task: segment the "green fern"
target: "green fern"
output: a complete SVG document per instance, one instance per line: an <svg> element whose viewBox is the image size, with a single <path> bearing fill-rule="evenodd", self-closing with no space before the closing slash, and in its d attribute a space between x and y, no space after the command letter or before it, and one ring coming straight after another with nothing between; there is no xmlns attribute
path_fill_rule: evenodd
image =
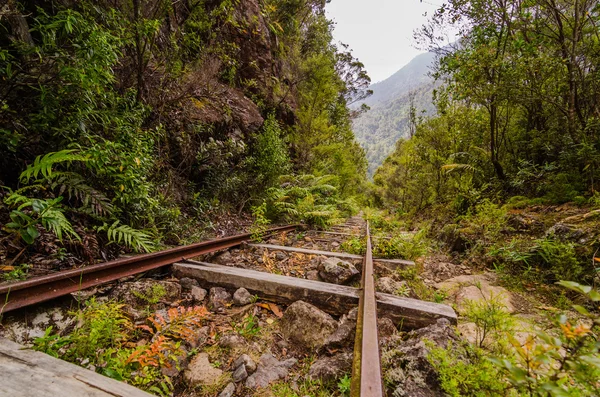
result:
<svg viewBox="0 0 600 397"><path fill-rule="evenodd" d="M39 156L35 159L34 163L29 165L26 170L21 173L20 180L24 183L28 183L33 178L37 178L41 174L46 178L52 177L52 167L55 163L78 161L89 161L88 157L78 153L74 150L70 149L71 150L64 150L57 152L52 152Z"/></svg>
<svg viewBox="0 0 600 397"><path fill-rule="evenodd" d="M33 199L16 192L12 192L4 201L8 206L17 208L13 210L9 214L11 221L4 226L6 230L18 235L28 244L33 244L34 241L40 234L36 226L41 224L45 229L53 233L62 241L63 235L67 235L76 239L81 240L79 236L74 230L71 224L64 215L63 209L59 204L63 197L45 200L39 199Z"/></svg>
<svg viewBox="0 0 600 397"><path fill-rule="evenodd" d="M138 252L150 252L154 250L155 246L149 235L139 230L133 228L127 225L119 225L120 221L116 220L110 227L106 222L103 226L97 228L97 231L106 231L109 241L118 244L122 243Z"/></svg>
<svg viewBox="0 0 600 397"><path fill-rule="evenodd" d="M110 215L113 209L113 205L105 195L86 184L84 178L79 174L72 172L56 172L49 177L51 189L57 189L60 195L67 193L69 198L76 198L83 206L91 209L94 214L99 215Z"/></svg>

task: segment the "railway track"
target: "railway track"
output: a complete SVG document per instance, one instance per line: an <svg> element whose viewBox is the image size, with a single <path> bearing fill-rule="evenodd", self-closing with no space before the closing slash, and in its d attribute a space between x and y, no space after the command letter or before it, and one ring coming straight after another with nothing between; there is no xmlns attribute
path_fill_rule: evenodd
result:
<svg viewBox="0 0 600 397"><path fill-rule="evenodd" d="M191 277L199 280L201 285L215 285L231 288L243 287L262 298L288 304L298 300L305 300L331 314L339 315L358 305L357 323L353 354L351 397L379 397L384 395L377 324L378 311L390 316L407 327L417 328L435 322L437 318L445 317L456 323L456 316L453 310L447 306L375 292L374 262L371 250L371 237L368 223L359 218L351 218L347 223L329 232L314 232L332 236L355 236L363 232L366 239L366 252L362 259L361 283L359 288L327 283L204 262L196 262L189 259L230 248L249 242L251 234L243 234L170 249L164 251L116 260L80 269L70 270L11 284L0 286L0 298L4 303L0 313L8 312L132 275L172 264L173 273L178 277ZM301 248L269 245L249 244L250 248L269 250L278 249L298 252L299 255L316 254L357 260L360 256L339 252L313 251ZM298 226L292 225L269 229L267 234L286 233L295 230ZM412 262L400 260L387 260L388 264L396 266L409 266Z"/></svg>

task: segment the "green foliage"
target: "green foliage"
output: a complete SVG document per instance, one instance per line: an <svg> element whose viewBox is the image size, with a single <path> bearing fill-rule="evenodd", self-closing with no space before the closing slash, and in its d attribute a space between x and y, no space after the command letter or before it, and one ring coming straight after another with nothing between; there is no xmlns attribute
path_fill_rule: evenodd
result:
<svg viewBox="0 0 600 397"><path fill-rule="evenodd" d="M26 264L22 264L15 267L11 270L2 274L2 278L6 281L20 281L26 279L28 272L30 268L30 265Z"/></svg>
<svg viewBox="0 0 600 397"><path fill-rule="evenodd" d="M263 202L260 206L256 206L252 208L252 213L254 217L254 221L251 227L250 231L252 234L252 239L255 241L261 241L264 234L268 229L268 227L271 223L267 217L267 203Z"/></svg>
<svg viewBox="0 0 600 397"><path fill-rule="evenodd" d="M356 210L350 199L342 200L339 196L339 191L336 185L337 177L329 175L318 177L311 175L289 175L280 177L280 187L271 188L268 192L268 196L266 201L268 214L271 219L297 220L315 226L323 228L337 222L344 216L350 215Z"/></svg>
<svg viewBox="0 0 600 397"><path fill-rule="evenodd" d="M351 382L351 377L347 374L338 381L338 390L342 396L350 396Z"/></svg>
<svg viewBox="0 0 600 397"><path fill-rule="evenodd" d="M255 153L253 159L256 174L259 179L260 187L271 187L277 181L278 177L286 173L289 168L289 157L286 146L282 138L282 131L278 121L277 121L272 113L265 121L261 132L257 137L254 149Z"/></svg>
<svg viewBox="0 0 600 397"><path fill-rule="evenodd" d="M429 246L426 236L427 232L425 228L413 235L405 235L399 234L387 239L383 236L374 236L373 256L385 258L400 258L409 260L413 260L425 254Z"/></svg>
<svg viewBox="0 0 600 397"><path fill-rule="evenodd" d="M510 392L509 387L501 376L501 371L488 360L486 352L479 348L468 345L450 343L446 348L436 347L429 342L429 350L428 359L437 372L442 389L450 396L456 397L465 396L480 396L501 395L510 396L515 394Z"/></svg>
<svg viewBox="0 0 600 397"><path fill-rule="evenodd" d="M238 323L234 323L233 325L236 332L243 337L248 338L256 336L260 331L260 327L258 323L258 318L252 314L248 314Z"/></svg>
<svg viewBox="0 0 600 397"><path fill-rule="evenodd" d="M356 236L358 237L352 237L344 241L340 246L340 251L358 255L363 255L366 251L366 242L365 238L363 238Z"/></svg>
<svg viewBox="0 0 600 397"><path fill-rule="evenodd" d="M133 290L132 292L134 296L150 305L156 304L165 296L167 292L164 286L160 284L153 284L149 290L143 291Z"/></svg>
<svg viewBox="0 0 600 397"><path fill-rule="evenodd" d="M584 273L584 270L576 256L574 244L570 243L564 243L550 238L546 238L537 241L534 250L540 261L542 266L548 269L554 280L580 280Z"/></svg>
<svg viewBox="0 0 600 397"><path fill-rule="evenodd" d="M122 243L138 252L150 252L154 250L155 246L148 234L133 228L127 225L119 225L120 221L116 221L110 226L106 223L102 226L96 228L97 231L102 231L106 233L110 242L117 243Z"/></svg>
<svg viewBox="0 0 600 397"><path fill-rule="evenodd" d="M33 178L37 179L40 174L47 179L52 178L52 168L54 164L58 163L78 161L87 161L88 158L76 152L76 150L63 150L59 152L52 152L48 153L43 156L37 156L34 162L28 166L26 170L21 173L20 180L24 183L28 183Z"/></svg>
<svg viewBox="0 0 600 397"><path fill-rule="evenodd" d="M476 301L468 301L466 304L466 312L465 316L468 321L474 323L476 327L476 337L478 347L482 348L488 337L493 338L498 338L505 332L509 331L514 327L514 322L510 314L506 309L501 296L496 296L492 295L488 298Z"/></svg>
<svg viewBox="0 0 600 397"><path fill-rule="evenodd" d="M13 192L3 200L10 207L14 208L9 215L12 221L5 225L5 229L19 236L28 244L33 244L36 239L40 234L36 227L40 225L50 232L54 233L62 241L63 234L80 240L80 238L64 215L64 208L59 204L62 200L62 197L44 200L38 199L32 199L22 195L17 192Z"/></svg>

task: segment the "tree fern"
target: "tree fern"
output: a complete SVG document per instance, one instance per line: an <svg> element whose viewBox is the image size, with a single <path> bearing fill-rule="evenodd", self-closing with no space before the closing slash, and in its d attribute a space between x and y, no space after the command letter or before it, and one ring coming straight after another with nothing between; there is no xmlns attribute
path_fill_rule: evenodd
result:
<svg viewBox="0 0 600 397"><path fill-rule="evenodd" d="M35 159L34 163L29 165L26 170L21 173L20 178L22 182L27 183L33 178L37 178L40 174L47 178L49 178L52 174L52 168L54 164L63 162L82 161L88 161L88 157L80 154L71 149L72 150L64 150L57 152L52 152L39 156Z"/></svg>
<svg viewBox="0 0 600 397"><path fill-rule="evenodd" d="M106 222L103 226L97 228L98 231L106 231L109 241L118 244L122 243L138 252L150 252L154 250L155 246L148 234L124 224L120 225L120 221L116 220L110 227Z"/></svg>

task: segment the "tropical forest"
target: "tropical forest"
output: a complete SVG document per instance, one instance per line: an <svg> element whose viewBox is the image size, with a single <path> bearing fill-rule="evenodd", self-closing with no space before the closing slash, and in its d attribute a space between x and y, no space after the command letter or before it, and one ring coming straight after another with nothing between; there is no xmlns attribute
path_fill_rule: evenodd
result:
<svg viewBox="0 0 600 397"><path fill-rule="evenodd" d="M417 0L364 2L353 0L0 0L0 396L352 397L523 396L600 396L600 4L595 0Z"/></svg>

